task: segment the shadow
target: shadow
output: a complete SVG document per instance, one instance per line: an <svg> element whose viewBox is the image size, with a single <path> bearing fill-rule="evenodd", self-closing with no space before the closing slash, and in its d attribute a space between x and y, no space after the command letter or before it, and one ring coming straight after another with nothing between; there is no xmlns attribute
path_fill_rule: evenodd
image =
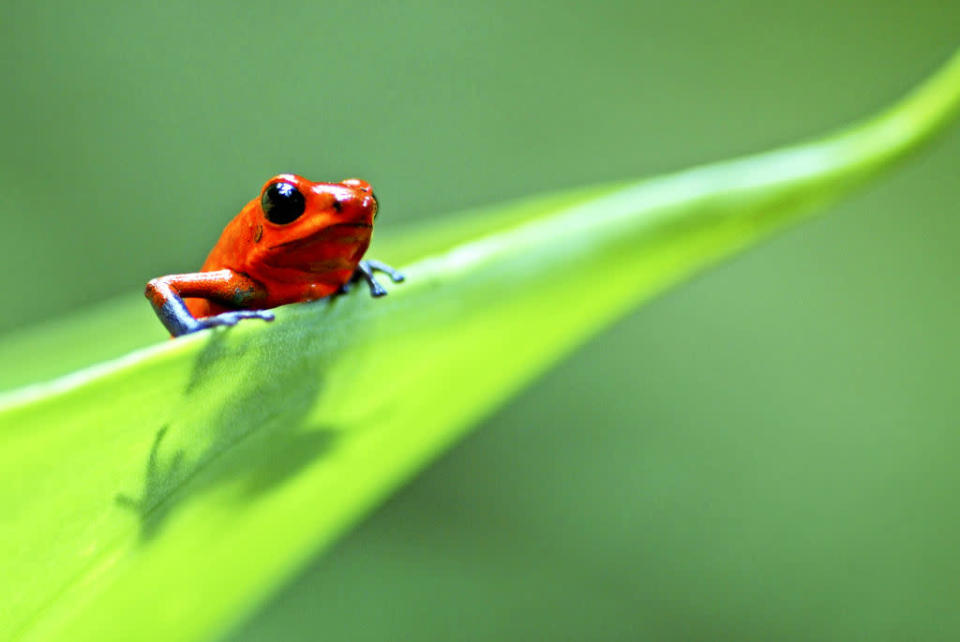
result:
<svg viewBox="0 0 960 642"><path fill-rule="evenodd" d="M188 382L183 395L188 396L215 370L217 363L229 353L226 343L226 333L222 331L216 331L211 335L194 362Z"/></svg>
<svg viewBox="0 0 960 642"><path fill-rule="evenodd" d="M303 468L312 463L335 445L337 432L330 430L314 428L302 434L292 435L278 443L278 447L273 456L263 461L254 475L248 475L245 487L245 494L254 495L284 483Z"/></svg>
<svg viewBox="0 0 960 642"><path fill-rule="evenodd" d="M338 431L310 419L322 397L324 355L334 350L330 342L317 341L317 336L303 331L303 324L276 322L258 331L232 335L233 328L214 329L195 359L181 398L174 402L169 421L158 429L146 459L142 487L135 498L129 493L118 493L115 504L134 513L139 520L141 540L149 540L158 534L169 517L184 500L210 488L229 482L234 483L238 502L287 482L336 447ZM330 305L332 301L322 300L309 305Z"/></svg>
<svg viewBox="0 0 960 642"><path fill-rule="evenodd" d="M156 433L146 466L144 487L139 500L122 493L116 495L115 500L118 505L131 510L141 516L152 514L161 518L149 522L141 519L141 536L147 540L152 534L151 528L162 521L163 506L168 506L162 501L177 485L184 462L184 450L176 450L166 463L160 460L160 446L169 426L163 426Z"/></svg>

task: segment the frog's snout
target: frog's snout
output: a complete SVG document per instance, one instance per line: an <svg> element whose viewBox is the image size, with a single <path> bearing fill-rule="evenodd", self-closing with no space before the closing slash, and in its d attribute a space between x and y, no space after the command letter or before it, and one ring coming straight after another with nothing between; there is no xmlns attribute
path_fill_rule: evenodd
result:
<svg viewBox="0 0 960 642"><path fill-rule="evenodd" d="M342 184L367 194L372 194L373 192L372 186L366 181L356 178L353 178L342 181Z"/></svg>
<svg viewBox="0 0 960 642"><path fill-rule="evenodd" d="M373 216L376 217L379 210L379 202L370 183L361 179L355 178L343 180L342 184L360 192L363 196L371 198L372 203L369 204L372 205Z"/></svg>

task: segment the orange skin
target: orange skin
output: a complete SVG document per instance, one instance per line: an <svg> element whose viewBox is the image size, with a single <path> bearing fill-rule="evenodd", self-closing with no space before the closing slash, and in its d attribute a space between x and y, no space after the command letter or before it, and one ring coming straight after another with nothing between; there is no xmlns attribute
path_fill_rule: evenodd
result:
<svg viewBox="0 0 960 642"><path fill-rule="evenodd" d="M361 260L369 245L378 205L370 185L359 179L349 179L339 183L316 183L294 174L280 174L266 183L258 197L250 201L226 227L198 273L171 275L150 280L145 293L161 320L174 337L218 325L233 325L245 317L272 320L273 314L264 310L286 304L317 299L345 290L348 283L358 277L366 280L374 297L387 293L373 277L373 270L387 272L396 283L404 278L383 263Z"/></svg>

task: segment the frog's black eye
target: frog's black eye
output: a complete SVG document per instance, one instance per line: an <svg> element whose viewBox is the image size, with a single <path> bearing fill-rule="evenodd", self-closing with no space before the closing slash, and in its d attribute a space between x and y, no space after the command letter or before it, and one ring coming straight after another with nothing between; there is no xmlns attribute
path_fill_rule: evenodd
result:
<svg viewBox="0 0 960 642"><path fill-rule="evenodd" d="M262 209L268 221L278 224L287 224L299 218L305 210L305 198L295 186L288 182L278 182L270 185L263 193L261 200Z"/></svg>

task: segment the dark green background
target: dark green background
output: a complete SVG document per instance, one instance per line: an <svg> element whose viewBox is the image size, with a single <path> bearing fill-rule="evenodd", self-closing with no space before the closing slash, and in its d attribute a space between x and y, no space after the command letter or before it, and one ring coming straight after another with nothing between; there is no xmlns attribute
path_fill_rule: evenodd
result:
<svg viewBox="0 0 960 642"><path fill-rule="evenodd" d="M596 339L500 412L313 566L240 630L233 639L474 640L956 639L960 634L960 464L957 406L960 216L960 130L955 128L931 149L821 219L751 252L658 300ZM935 67L960 43L960 3L938 1L740 2L560 2L164 3L6 3L0 33L3 74L0 232L0 331L67 314L78 306L138 291L150 276L198 267L225 222L274 173L292 170L315 179L368 178L382 200L381 233L401 222L559 188L655 173L759 150L817 134L884 106Z"/></svg>

